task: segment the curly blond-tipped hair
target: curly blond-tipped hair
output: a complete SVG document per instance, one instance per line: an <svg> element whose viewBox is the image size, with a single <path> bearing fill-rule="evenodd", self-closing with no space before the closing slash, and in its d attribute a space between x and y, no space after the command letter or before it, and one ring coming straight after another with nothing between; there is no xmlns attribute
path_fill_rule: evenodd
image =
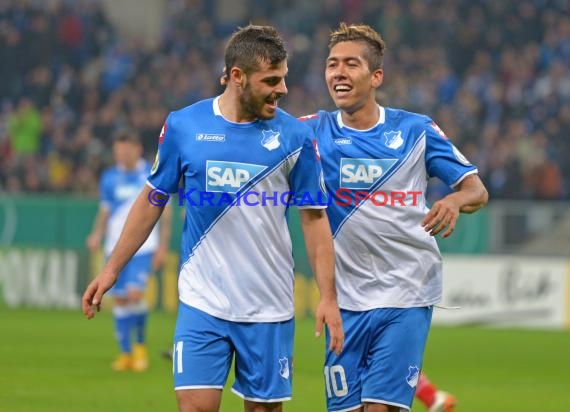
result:
<svg viewBox="0 0 570 412"><path fill-rule="evenodd" d="M351 41L364 43L365 47L365 55L364 57L368 63L370 71L374 71L382 68L385 47L385 43L380 34L369 26L364 24L347 24L342 22L336 30L332 32L330 36L329 50L337 44L343 42Z"/></svg>

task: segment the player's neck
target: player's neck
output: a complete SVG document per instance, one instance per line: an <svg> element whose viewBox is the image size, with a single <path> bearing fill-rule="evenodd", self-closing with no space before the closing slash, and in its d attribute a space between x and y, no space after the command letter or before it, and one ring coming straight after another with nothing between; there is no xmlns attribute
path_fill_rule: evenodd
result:
<svg viewBox="0 0 570 412"><path fill-rule="evenodd" d="M129 171L129 172L134 170L137 168L139 161L139 159L137 159L137 160L131 163L131 162L126 163L128 162L123 163L120 165L122 169L126 170L124 171Z"/></svg>
<svg viewBox="0 0 570 412"><path fill-rule="evenodd" d="M353 129L362 130L366 130L371 128L375 126L378 122L380 117L380 113L378 105L374 100L373 104L367 104L361 108L353 112L349 112L342 110L341 113L342 121L344 125Z"/></svg>
<svg viewBox="0 0 570 412"><path fill-rule="evenodd" d="M240 123L250 123L258 119L251 114L245 111L242 106L238 95L232 92L228 87L220 97L218 100L219 109L223 117L227 120L231 122Z"/></svg>

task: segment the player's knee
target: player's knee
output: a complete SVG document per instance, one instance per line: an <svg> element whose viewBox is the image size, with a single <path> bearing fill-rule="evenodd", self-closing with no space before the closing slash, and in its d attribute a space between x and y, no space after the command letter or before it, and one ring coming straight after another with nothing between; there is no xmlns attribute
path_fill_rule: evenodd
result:
<svg viewBox="0 0 570 412"><path fill-rule="evenodd" d="M401 410L400 407L395 406L391 405L382 404L374 403L366 403L364 407L364 412L398 412Z"/></svg>
<svg viewBox="0 0 570 412"><path fill-rule="evenodd" d="M142 301L144 297L144 292L139 290L132 289L128 291L128 295L127 299L130 304L136 304Z"/></svg>
<svg viewBox="0 0 570 412"><path fill-rule="evenodd" d="M117 296L114 300L114 304L117 306L124 306L128 304L129 302L129 298L120 296L122 297Z"/></svg>
<svg viewBox="0 0 570 412"><path fill-rule="evenodd" d="M220 407L221 399L221 391L216 389L204 389L202 390L182 390L176 391L176 395L178 404L179 412L218 412Z"/></svg>

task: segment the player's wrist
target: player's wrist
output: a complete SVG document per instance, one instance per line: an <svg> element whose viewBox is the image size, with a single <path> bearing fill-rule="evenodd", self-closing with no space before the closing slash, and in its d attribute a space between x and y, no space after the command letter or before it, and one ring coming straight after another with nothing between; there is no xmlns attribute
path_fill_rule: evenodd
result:
<svg viewBox="0 0 570 412"><path fill-rule="evenodd" d="M329 304L338 306L338 303L336 293L334 294L329 294L325 295L321 294L319 301L320 303L325 304Z"/></svg>

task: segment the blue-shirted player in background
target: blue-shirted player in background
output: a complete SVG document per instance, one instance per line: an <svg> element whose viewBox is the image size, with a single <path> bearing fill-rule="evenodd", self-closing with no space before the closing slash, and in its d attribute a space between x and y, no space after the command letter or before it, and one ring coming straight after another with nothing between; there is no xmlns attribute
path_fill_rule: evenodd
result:
<svg viewBox="0 0 570 412"><path fill-rule="evenodd" d="M145 343L148 308L144 298L144 294L150 274L161 267L164 263L168 249L168 244L170 237L170 211L162 216L160 228L153 230L148 239L140 248L138 252L124 268L118 281L109 293L114 297L113 315L115 323L115 332L120 346L120 354L112 364L113 369L120 371L130 370L143 371L148 368L148 353ZM131 130L120 130L113 140L113 153L115 165L102 173L100 184L100 206L95 220L93 229L87 240L88 249L93 252L99 248L104 238L104 254L108 258L119 237L130 209L145 183L150 173L150 164L142 158L142 146L137 134Z"/></svg>
<svg viewBox="0 0 570 412"><path fill-rule="evenodd" d="M179 181L183 180L183 195L177 200L185 205L186 213L181 250L181 268L179 278L179 311L174 338L173 373L179 409L183 412L211 412L219 411L222 391L235 355L235 381L231 390L244 399L244 411L282 411L282 402L291 398L294 318L293 291L294 277L291 241L286 220L287 208L294 204L300 208L301 221L308 252L320 292L320 299L316 314L316 331L318 336L326 322L331 352L339 354L344 340L334 281L334 254L329 223L323 206L314 202L320 197L326 196L321 168L315 149L314 135L308 127L277 107L278 100L286 94L287 54L280 37L274 28L266 26L249 26L236 32L227 45L225 55L227 86L219 97L205 100L169 114L160 136L157 158L147 185L135 203L120 239L103 271L87 288L82 302L84 312L89 319L100 306L102 296L113 284L122 268L147 237L161 214L163 207L151 205L165 192L177 193Z"/></svg>
<svg viewBox="0 0 570 412"><path fill-rule="evenodd" d="M343 23L331 36L325 74L328 90L339 110L332 112L321 111L303 118L317 136L327 189L334 198L327 209L334 237L338 298L346 335L345 350L339 355L328 350L324 371L328 411L365 411L370 412L410 410L421 370L424 349L431 322L432 308L442 297L442 260L434 236L440 232L444 238L452 233L460 212L472 213L487 203L487 193L477 174L477 169L463 156L435 123L427 116L381 106L376 102L375 93L383 80L382 66L384 43L379 34L366 25L347 25ZM428 207L424 198L429 176L436 176L456 191ZM440 396L437 404L430 405L430 411L443 411L446 406Z"/></svg>

